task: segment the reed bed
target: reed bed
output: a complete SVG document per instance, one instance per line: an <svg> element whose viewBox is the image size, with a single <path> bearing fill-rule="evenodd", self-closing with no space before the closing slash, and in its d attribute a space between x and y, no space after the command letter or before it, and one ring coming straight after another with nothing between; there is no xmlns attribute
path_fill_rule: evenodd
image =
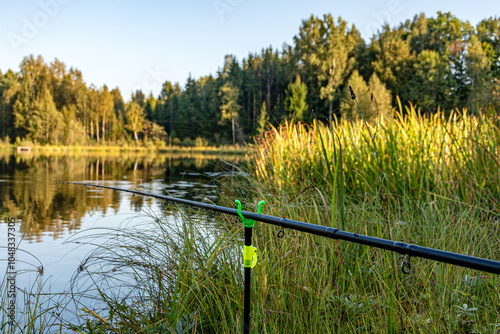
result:
<svg viewBox="0 0 500 334"><path fill-rule="evenodd" d="M316 122L311 125L287 123L278 128L271 128L258 140L250 167L252 175L247 181L253 197L266 200L271 214L328 226L341 227L349 231L407 242L444 250L499 260L500 188L500 118L491 108L483 115L471 116L465 112L449 114L422 115L409 107L404 115L398 113L393 121L369 126L369 130L360 122L336 121L332 128ZM271 255L274 266L263 274L266 282L272 281L281 298L271 295L262 302L266 309L280 312L265 312L257 301L254 306L261 309L260 320L255 326L262 332L286 332L279 326L284 325L290 332L380 332L499 333L500 315L499 277L427 260L411 259L412 269L408 276L398 270L403 258L392 253L306 235L296 232L289 232L288 240L277 239L275 227L259 226L259 248L262 253ZM370 136L374 136L382 174L378 169Z"/></svg>
<svg viewBox="0 0 500 334"><path fill-rule="evenodd" d="M349 231L398 240L444 250L500 260L500 213L498 209L498 145L500 141L499 120L496 114L469 116L465 113L421 115L410 109L405 116L397 115L393 122L371 127L371 134L359 123L336 122L332 130L318 122L311 125L287 123L279 128L271 128L259 140L253 152L249 169L222 183L222 205L233 206L235 197L253 203L245 208L254 211L258 200L265 199L264 213L329 226L341 227ZM399 268L404 259L395 253L285 230L283 238L278 237L279 228L256 222L253 245L258 249L259 263L253 270L251 333L500 333L500 278L473 270L422 259L410 259L411 271L406 276ZM154 272L136 277L158 277L146 283L137 280L135 286L145 289L141 295L161 317L154 318L172 333L215 333L238 332L242 329L243 288L241 263L242 225L236 218L223 216L184 215L158 238L145 240L143 234L132 233L137 244L150 244L163 249L158 257L123 242L118 244L133 251L124 257L128 270L139 271L143 268L171 268L170 278L165 281ZM128 318L137 319L139 311L125 316L112 332L126 332ZM376 131L375 141L382 171L380 178L370 137ZM143 316L133 329L145 333L150 326ZM158 295L159 285L169 292ZM387 213L383 209L383 200L387 200ZM104 278L111 273L104 266ZM381 199L382 186L386 195Z"/></svg>
<svg viewBox="0 0 500 334"><path fill-rule="evenodd" d="M258 200L266 200L262 213L328 226L341 227L349 231L413 243L424 246L496 260L500 260L500 211L498 205L500 178L500 120L493 110L478 116L455 112L451 114L421 115L411 108L390 122L371 126L370 132L360 124L337 121L331 128L316 122L311 125L287 123L278 128L271 128L259 138L253 151L249 170L241 169L239 176L221 180L221 205L234 206L234 198L247 203L245 210L255 211ZM286 230L282 238L278 237L279 228L256 222L253 243L258 249L258 264L252 271L252 333L500 333L500 277L473 270L412 257L410 274L403 274L399 267L404 258L391 252ZM73 279L74 300L81 301L90 296L96 296L94 305L82 304L79 323L65 326L70 330L83 333L234 333L242 331L243 287L242 264L243 226L236 218L223 215L211 217L202 212L166 206L163 213L147 213L154 218L154 224L117 230L95 231L95 241L92 235L76 241L96 244L97 249L83 260ZM382 174L378 170L370 137L376 132L375 138Z"/></svg>
<svg viewBox="0 0 500 334"><path fill-rule="evenodd" d="M474 199L486 200L497 209L500 192L500 118L491 107L486 113L475 116L468 115L466 110L447 115L441 112L430 115L423 115L408 107L405 114L396 113L394 120L371 125L369 133L361 122L336 121L331 132L327 126L315 122L311 125L286 123L278 128L271 127L256 143L251 168L258 181L271 185L277 189L308 185L320 186L331 190L333 185L327 171L332 168L332 161L324 158L323 148L330 158L342 150L343 170L346 190L353 196L373 192L380 186L378 170L370 137L374 132L383 173L383 184L391 195L427 200L429 194L452 197L472 203Z"/></svg>

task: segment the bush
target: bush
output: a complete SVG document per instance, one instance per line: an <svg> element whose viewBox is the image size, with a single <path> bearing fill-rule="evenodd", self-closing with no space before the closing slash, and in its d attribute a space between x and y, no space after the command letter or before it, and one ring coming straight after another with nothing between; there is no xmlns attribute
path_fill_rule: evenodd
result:
<svg viewBox="0 0 500 334"><path fill-rule="evenodd" d="M194 146L194 142L195 143L191 138L187 137L183 139L181 143L181 146L189 147Z"/></svg>
<svg viewBox="0 0 500 334"><path fill-rule="evenodd" d="M173 138L171 141L171 145L176 146L182 145L181 144L181 140L177 137Z"/></svg>
<svg viewBox="0 0 500 334"><path fill-rule="evenodd" d="M200 137L196 137L195 142L195 146L198 147L205 147L209 146L208 140L204 138Z"/></svg>
<svg viewBox="0 0 500 334"><path fill-rule="evenodd" d="M8 135L4 137L5 138L0 139L0 145L5 146L7 146L11 144L11 140L9 136Z"/></svg>

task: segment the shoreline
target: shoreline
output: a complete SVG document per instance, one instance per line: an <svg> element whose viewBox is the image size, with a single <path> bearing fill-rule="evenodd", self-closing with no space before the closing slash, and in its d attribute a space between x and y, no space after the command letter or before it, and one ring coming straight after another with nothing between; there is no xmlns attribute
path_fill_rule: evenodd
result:
<svg viewBox="0 0 500 334"><path fill-rule="evenodd" d="M110 146L100 145L83 146L75 145L40 145L28 146L6 145L0 145L0 152L5 151L22 155L27 155L35 153L56 153L60 154L99 153L107 152L114 153L124 152L131 153L174 153L184 154L188 153L197 154L245 155L251 151L251 149L248 145L242 146L238 145L232 146L222 146L218 147L214 146L200 147L164 146L165 147L149 146L128 146L108 145ZM17 147L29 147L29 151L18 151Z"/></svg>

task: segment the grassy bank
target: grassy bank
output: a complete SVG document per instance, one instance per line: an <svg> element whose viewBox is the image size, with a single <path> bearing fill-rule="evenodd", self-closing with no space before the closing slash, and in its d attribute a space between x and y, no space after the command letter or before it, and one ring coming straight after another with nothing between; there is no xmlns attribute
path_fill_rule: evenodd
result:
<svg viewBox="0 0 500 334"><path fill-rule="evenodd" d="M390 123L373 125L369 132L361 123L338 122L331 132L325 125L286 124L280 128L273 128L263 135L251 153L251 168L236 178L222 180L222 204L233 207L236 198L248 203L266 200L262 213L328 226L341 227L348 231L491 259L500 260L500 164L500 118L491 110L485 115L475 117L464 114L422 116L409 109L406 116L399 115ZM286 230L282 239L277 236L279 228L256 222L253 243L258 249L259 263L253 270L251 333L500 333L500 276L412 257L410 274L404 275L400 269L403 257L386 251ZM241 221L224 215L211 217L195 210L180 211L166 206L164 213L149 213L156 216L157 225L116 231L96 231L96 237L108 236L106 241L84 260L82 270L75 272L72 287L81 295L87 293L99 296L100 304L81 309L81 324L64 325L78 332L115 333L146 333L155 332L178 333L228 333L241 331L243 300L242 256L243 234ZM374 133L382 172L380 177L370 136ZM93 243L92 236L75 241ZM255 204L244 209L255 211Z"/></svg>
<svg viewBox="0 0 500 334"><path fill-rule="evenodd" d="M123 146L115 145L91 145L87 146L39 145L38 144L32 145L17 145L7 144L0 142L0 151L9 152L16 152L18 146L30 147L32 152L36 153L51 154L66 154L70 155L79 154L119 153L122 152L135 152L147 154L152 153L171 153L175 154L179 153L202 154L245 154L249 152L248 147L236 145L222 146L166 146L145 145L141 146L127 145ZM31 152L21 152L21 154L28 154Z"/></svg>

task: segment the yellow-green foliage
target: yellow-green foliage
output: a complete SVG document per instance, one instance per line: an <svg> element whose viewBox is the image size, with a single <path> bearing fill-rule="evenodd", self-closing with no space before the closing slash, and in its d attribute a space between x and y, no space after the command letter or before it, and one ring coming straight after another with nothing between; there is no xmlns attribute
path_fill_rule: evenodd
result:
<svg viewBox="0 0 500 334"><path fill-rule="evenodd" d="M380 186L378 170L370 135L375 133L375 141L382 168L384 183L389 193L396 195L408 195L419 197L429 192L441 195L458 195L462 199L470 199L471 193L479 192L498 197L500 193L500 118L491 108L487 115L471 116L465 111L452 113L448 116L443 113L428 115L421 115L412 108L408 108L406 114L397 113L394 121L378 124L371 124L369 134L362 122L336 121L331 132L324 124L315 122L311 125L287 123L278 128L272 128L259 138L251 169L258 180L277 188L315 185L332 186L327 170L332 168L334 156L342 152L343 168L345 185L351 194L359 194L374 190ZM323 145L330 160L326 161L323 152Z"/></svg>
<svg viewBox="0 0 500 334"><path fill-rule="evenodd" d="M337 215L347 231L387 238L389 228L393 239L428 247L496 260L500 260L500 211L498 205L500 177L500 118L490 109L486 115L470 116L466 112L423 116L409 107L405 116L398 114L393 122L371 127L380 160L387 202L387 214L383 214L378 170L370 135L362 123L335 122L332 130L318 122L311 125L285 123L281 128L271 128L258 139L248 173L222 180L222 205L232 206L235 198L242 199L250 212L256 209L247 203L264 199L263 213L326 226L338 226ZM403 259L395 253L353 243L328 239L297 231L285 230L283 238L278 238L279 227L258 222L254 226L252 243L258 250L258 265L252 270L251 333L498 333L500 326L500 276L420 258L411 258L411 272L406 276L398 269ZM189 211L174 213L166 206L166 217L155 217L155 225L143 230L109 231L109 240L87 258L86 271L78 274L84 280L90 272L108 306L109 318L82 309L87 324L67 327L83 332L116 333L151 332L236 333L242 330L243 286L241 250L243 245L241 221L232 216L218 215L212 218ZM114 283L122 279L128 285L131 277L135 282L136 299L114 295Z"/></svg>
<svg viewBox="0 0 500 334"><path fill-rule="evenodd" d="M362 122L336 121L331 131L326 125L315 123L311 125L286 123L281 128L272 128L259 138L251 164L247 189L256 200L266 199L265 214L327 226L344 227L348 231L387 239L390 231L393 239L438 249L496 260L500 260L499 218L500 150L500 118L491 108L485 115L471 116L464 111L450 114L421 115L412 108L407 108L405 116L398 114L392 122L370 126L370 134ZM286 229L284 239L277 238L278 227L258 223L253 243L259 251L260 261L255 270L254 319L253 327L256 332L277 333L281 332L340 333L372 332L377 333L448 333L497 332L500 327L499 277L478 271L412 257L412 272L408 275L402 274L399 268L402 260L397 254L347 242L325 239ZM385 191L380 192L379 172L370 135L374 132ZM337 220L333 211L344 207L344 218ZM329 171L342 170L344 178L332 177ZM383 197L387 202L387 214L382 208ZM339 179L345 188L337 193Z"/></svg>

